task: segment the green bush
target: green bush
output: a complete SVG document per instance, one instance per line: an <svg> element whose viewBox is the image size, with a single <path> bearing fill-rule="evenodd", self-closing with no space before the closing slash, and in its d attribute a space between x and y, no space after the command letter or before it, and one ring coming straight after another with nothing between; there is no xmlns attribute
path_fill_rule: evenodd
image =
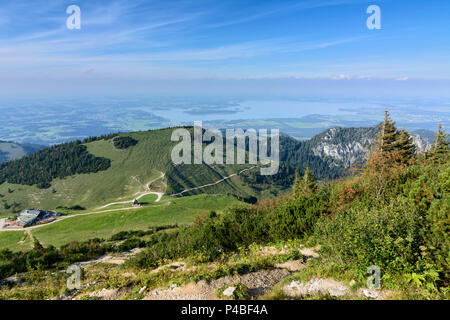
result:
<svg viewBox="0 0 450 320"><path fill-rule="evenodd" d="M332 256L337 257L342 262L356 265L363 275L369 265L376 265L381 268L383 272L390 271L408 271L412 270L419 257L419 247L422 241L420 216L412 210L408 203L393 203L386 207L366 208L363 202L347 210L340 211L331 218L323 217L316 226L316 236L324 246L323 250Z"/></svg>
<svg viewBox="0 0 450 320"><path fill-rule="evenodd" d="M146 244L146 242L138 238L133 237L125 240L119 245L118 250L121 252L128 251L135 248L141 248L145 246Z"/></svg>
<svg viewBox="0 0 450 320"><path fill-rule="evenodd" d="M291 197L285 199L279 203L277 207L272 212L270 222L270 232L271 238L275 240L284 239L293 239L308 236L313 234L315 224L320 215L326 212L326 202L328 199L328 192L327 188L323 188L317 193L301 194L295 198Z"/></svg>

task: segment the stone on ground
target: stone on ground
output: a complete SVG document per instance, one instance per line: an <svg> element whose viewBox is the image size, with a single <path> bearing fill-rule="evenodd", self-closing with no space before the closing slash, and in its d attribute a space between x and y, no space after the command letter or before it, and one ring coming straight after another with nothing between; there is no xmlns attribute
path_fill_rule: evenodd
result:
<svg viewBox="0 0 450 320"><path fill-rule="evenodd" d="M223 295L228 297L232 297L235 293L236 291L236 287L229 287L223 291Z"/></svg>
<svg viewBox="0 0 450 320"><path fill-rule="evenodd" d="M349 289L341 282L336 281L333 279L322 279L314 278L305 284L298 281L293 281L287 285L283 288L283 292L287 295L293 297L302 297L310 295L314 295L318 294L322 295L326 295L328 294L333 297L341 297L349 294Z"/></svg>

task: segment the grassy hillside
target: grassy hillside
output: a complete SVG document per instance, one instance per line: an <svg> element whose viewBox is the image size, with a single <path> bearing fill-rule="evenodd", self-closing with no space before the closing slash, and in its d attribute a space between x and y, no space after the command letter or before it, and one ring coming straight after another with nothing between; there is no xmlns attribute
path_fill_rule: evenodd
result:
<svg viewBox="0 0 450 320"><path fill-rule="evenodd" d="M25 208L37 207L45 209L54 209L59 206L70 207L77 205L87 208L94 208L110 202L128 200L146 190L151 181L151 188L171 194L190 188L216 182L224 177L238 172L249 166L243 165L229 166L185 165L181 168L173 166L171 159L171 150L176 143L171 142L172 128L159 130L119 134L120 137L130 137L138 143L125 149L118 149L114 144L115 137L84 143L90 155L110 160L110 167L105 170L93 173L80 174L59 178L53 178L50 188L42 189L35 185L20 185L7 182L0 185L0 195L3 206L0 210L0 214L5 214ZM189 194L202 193L235 193L245 195L254 195L254 190L244 183L240 177L236 176L222 183L198 191L194 191ZM5 203L11 207L6 210Z"/></svg>

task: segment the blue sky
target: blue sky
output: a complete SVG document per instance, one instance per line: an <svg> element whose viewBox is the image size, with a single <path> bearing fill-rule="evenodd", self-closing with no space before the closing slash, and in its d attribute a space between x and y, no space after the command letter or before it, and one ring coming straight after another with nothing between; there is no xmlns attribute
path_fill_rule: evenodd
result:
<svg viewBox="0 0 450 320"><path fill-rule="evenodd" d="M447 94L450 83L450 1L434 0L402 0L380 1L345 0L299 0L295 1L239 0L234 1L200 0L191 1L111 0L79 0L75 1L55 0L0 0L0 93L70 92L77 91L82 93L98 90L105 93L144 91L151 87L166 91L177 90L189 83L191 89L199 91L207 84L214 93L214 82L217 87L236 81L230 88L244 84L257 91L255 81L263 82L267 88L276 80L280 88L287 79L295 86L299 83L305 88L335 87L335 91L343 90L348 93L357 88L369 93L378 91L382 94L397 90L403 92L423 90L424 94ZM81 30L67 30L66 25L66 8L73 3L81 7ZM382 30L370 30L366 27L367 7L373 3L381 7Z"/></svg>

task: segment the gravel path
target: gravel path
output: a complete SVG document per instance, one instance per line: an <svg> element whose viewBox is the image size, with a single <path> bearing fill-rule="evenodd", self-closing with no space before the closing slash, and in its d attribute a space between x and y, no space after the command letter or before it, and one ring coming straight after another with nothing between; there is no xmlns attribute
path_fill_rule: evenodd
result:
<svg viewBox="0 0 450 320"><path fill-rule="evenodd" d="M209 283L205 281L193 282L181 287L172 287L164 290L158 289L151 291L143 300L214 300L219 298L216 295L216 290L225 286L232 286L239 282L246 287L251 298L251 299L255 299L265 294L274 286L286 277L292 274L292 272L286 269L274 269L272 270L262 270L242 275L229 276L213 280Z"/></svg>

